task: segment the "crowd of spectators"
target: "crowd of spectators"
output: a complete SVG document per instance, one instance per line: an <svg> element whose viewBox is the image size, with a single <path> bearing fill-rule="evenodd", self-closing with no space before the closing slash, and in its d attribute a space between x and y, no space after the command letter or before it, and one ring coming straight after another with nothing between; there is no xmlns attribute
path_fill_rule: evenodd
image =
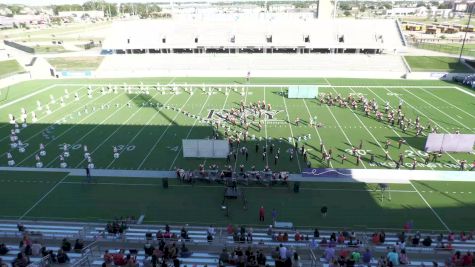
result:
<svg viewBox="0 0 475 267"><path fill-rule="evenodd" d="M250 247L243 249L239 246L233 249L224 248L219 256L219 266L239 266L256 267L265 266L267 259L262 250L255 250Z"/></svg>
<svg viewBox="0 0 475 267"><path fill-rule="evenodd" d="M119 235L123 234L123 233L128 227L128 225L135 222L135 218L132 216L130 216L125 218L121 217L112 221L113 222L108 222L105 228L105 231L110 234Z"/></svg>
<svg viewBox="0 0 475 267"><path fill-rule="evenodd" d="M191 252L184 242L178 244L162 238L156 243L147 241L143 248L145 256L140 264L137 259L138 249L131 249L126 252L123 248L115 252L111 252L106 250L103 256L104 261L102 265L103 267L112 266L117 266L136 267L140 266L147 267L155 267L159 266L163 267L167 267L171 265L175 267L180 267L180 262L179 258L183 258L190 257L192 253Z"/></svg>
<svg viewBox="0 0 475 267"><path fill-rule="evenodd" d="M19 243L19 251L16 255L15 259L11 263L11 267L24 267L28 266L31 262L30 257L38 257L45 258L49 263L60 264L65 264L70 262L69 256L66 254L72 249L71 245L67 239L63 239L61 246L56 253L54 251L47 249L47 247L42 244L37 240L31 240L28 235L29 234L24 234L23 237ZM0 244L0 256L8 254L10 250L5 244ZM81 250L84 245L81 240L76 240L74 248ZM9 266L4 262L0 259L0 266L3 267L4 265Z"/></svg>

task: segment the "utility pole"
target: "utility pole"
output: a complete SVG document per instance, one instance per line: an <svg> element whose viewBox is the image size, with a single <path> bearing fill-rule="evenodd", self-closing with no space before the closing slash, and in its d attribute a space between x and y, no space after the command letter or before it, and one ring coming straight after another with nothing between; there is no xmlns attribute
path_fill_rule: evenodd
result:
<svg viewBox="0 0 475 267"><path fill-rule="evenodd" d="M471 5L471 8L469 12L469 17L465 30L465 32L461 48L459 56L459 62L460 64L462 60L462 56L464 47L468 32L468 28L470 24L471 19L473 11L473 5Z"/></svg>

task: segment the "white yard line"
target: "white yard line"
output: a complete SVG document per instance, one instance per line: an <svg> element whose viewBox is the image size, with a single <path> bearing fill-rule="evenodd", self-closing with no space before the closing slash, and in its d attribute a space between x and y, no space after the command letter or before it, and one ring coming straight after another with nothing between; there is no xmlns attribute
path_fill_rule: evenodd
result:
<svg viewBox="0 0 475 267"><path fill-rule="evenodd" d="M313 84L297 84L300 85L315 85L319 87L347 88L351 86L355 88L364 88L368 87L373 88L384 88L382 87L389 88L456 88L453 86L399 86L401 85L393 86L388 86L378 85L368 86L360 85L362 86L343 85L317 84L311 83ZM196 84L188 83L182 82L184 83L176 83L176 86L182 86L182 85L199 87L206 86L224 87L226 86L235 85L235 83L202 83ZM293 84L239 84L239 86L252 88L253 87L259 88L260 87L284 87L293 86ZM121 85L122 87L123 83L118 84L112 83L103 83L101 84L87 84L93 86L105 86L110 84L113 85ZM55 85L68 86L79 86L85 84L79 84L71 83L69 84L57 84ZM126 85L131 86L138 86L142 84L133 84L132 83ZM155 84L143 84L145 86L156 86L156 82Z"/></svg>
<svg viewBox="0 0 475 267"><path fill-rule="evenodd" d="M315 130L319 139L319 142L322 143L322 139L318 130L318 129L315 124L318 122L314 121L314 125L313 127ZM312 115L309 109L307 104L306 103L305 99L302 99L303 102L305 106L310 117L311 119ZM333 168L333 166L331 160L330 161L330 167ZM324 144L323 149L326 154L326 149Z"/></svg>
<svg viewBox="0 0 475 267"><path fill-rule="evenodd" d="M141 133L148 125L149 127L150 122L156 118L160 113L161 112L156 112L141 128L129 141L124 147L124 149L119 153L119 157L125 151L126 151L125 147L127 147L132 144L132 143ZM107 165L106 169L109 169L111 166L116 160L114 157L111 162ZM167 105L168 103L175 95L172 95L171 97L167 99L167 101L162 105ZM161 110L162 106L158 109ZM177 116L176 114L175 118ZM170 124L171 126L171 123Z"/></svg>
<svg viewBox="0 0 475 267"><path fill-rule="evenodd" d="M423 113L415 107L408 103L407 100L404 100L404 103L408 105L410 107L418 112L423 116L436 125L441 129L448 133L450 133L449 131L444 128L440 125L438 124L429 117ZM445 153L456 162L458 162L458 160L453 157L453 156L446 152ZM393 93L385 87L382 87L387 91L391 93Z"/></svg>
<svg viewBox="0 0 475 267"><path fill-rule="evenodd" d="M239 156L239 151L236 151L236 158L234 166L234 172L236 172L237 164ZM245 96L244 101L244 107L246 106L248 91L249 88L246 88ZM228 98L227 96L222 109L224 109L225 106ZM204 164L205 165L206 163L206 159Z"/></svg>
<svg viewBox="0 0 475 267"><path fill-rule="evenodd" d="M428 93L438 99L446 103L459 110L473 118L475 118L475 115L469 113L455 105L449 102L444 99L439 97L433 93L426 89L422 88L420 88L424 91Z"/></svg>
<svg viewBox="0 0 475 267"><path fill-rule="evenodd" d="M292 127L290 120L290 116L287 107L285 97L284 98L284 93L282 88L281 86L280 90L282 97L285 109L286 112L288 125L291 133L292 140L295 142L296 142L293 132ZM300 164L299 156L298 155L298 151L294 151L296 152L296 157L299 169L299 172L302 172ZM289 144L292 146L295 144ZM306 167L306 164L305 165Z"/></svg>
<svg viewBox="0 0 475 267"><path fill-rule="evenodd" d="M81 124L78 124L95 114L92 111L90 114L86 116L71 127L69 128L58 136L57 135L56 139L62 136L70 131L77 126ZM39 149L36 150L17 164L15 165L18 166L25 161L39 152ZM110 101L106 102L106 104L108 104L115 100L117 97L121 96L119 93L118 95L111 99ZM56 140L52 140L44 145L46 147L50 144ZM94 102L103 97L104 96L101 96L99 97L92 102ZM85 108L83 107L82 107L78 109ZM27 140L29 140L28 138Z"/></svg>
<svg viewBox="0 0 475 267"><path fill-rule="evenodd" d="M52 85L51 85L42 89L29 94L17 99L2 105L0 105L0 109L2 109L9 106L24 100L27 99L28 99L36 95L44 92L48 90L57 86L58 86L58 84L54 84Z"/></svg>
<svg viewBox="0 0 475 267"><path fill-rule="evenodd" d="M468 127L464 124L454 118L440 109L434 106L430 103L426 101L418 96L414 94L408 90L406 89L405 91L422 101L427 104L433 108L446 116L456 122L463 127L469 130L471 130L472 129Z"/></svg>
<svg viewBox="0 0 475 267"><path fill-rule="evenodd" d="M369 88L367 88L370 92L378 98L384 103L385 103L385 100L382 98L372 90ZM388 124L388 127L400 138L404 139L405 138L401 136L392 126ZM417 151L411 146L408 147L413 151L415 155L418 155ZM434 169L432 167L428 167L432 170ZM354 92L356 92L353 89L351 90ZM390 107L392 108L391 104Z"/></svg>
<svg viewBox="0 0 475 267"><path fill-rule="evenodd" d="M474 94L470 92L468 92L468 91L458 87L459 86L454 86L453 88L457 90L473 97L475 97L475 94Z"/></svg>
<svg viewBox="0 0 475 267"><path fill-rule="evenodd" d="M78 182L74 182L70 181L68 182L61 182L61 184L73 184L88 185L92 186L99 185L124 186L141 186L150 187L148 186L157 187L162 187L162 183L126 183L106 182L90 183ZM301 187L300 190L317 191L331 191L354 192L374 192L374 189L355 189L333 188L316 188L308 187L310 188ZM205 188L222 188L222 185L194 185L178 184L168 185L171 187L184 187ZM386 192L405 193L418 193L414 190L386 190ZM248 186L250 187L242 186L243 188L261 190L263 187ZM279 190L289 190L285 187L276 187L272 189Z"/></svg>
<svg viewBox="0 0 475 267"><path fill-rule="evenodd" d="M180 109L175 115L175 116L168 125L166 129L165 129L157 140L144 158L140 164L137 168L137 170L141 169L143 165L146 161L150 155L155 149L156 147L167 132L170 127L183 109L188 102L192 97L192 95L190 95L183 105L182 105Z"/></svg>
<svg viewBox="0 0 475 267"><path fill-rule="evenodd" d="M366 130L377 144L383 151L385 154L387 153L390 160L392 160L387 150L385 150L377 139L372 133L361 120L355 112L350 107L350 109L352 113ZM332 86L332 88L337 95L338 93ZM351 87L350 88L349 86L350 90L352 90Z"/></svg>
<svg viewBox="0 0 475 267"><path fill-rule="evenodd" d="M26 143L37 136L43 133L44 130L53 125L62 125L56 122L49 125L49 126L44 128L40 131L39 131L35 134L24 140L22 141L25 143ZM80 106L72 112L68 114L70 115L84 108L84 106ZM105 96L100 96L96 98L90 103L88 103L88 105L93 103ZM89 117L90 116L86 116L85 118L79 121L80 122ZM6 155L7 152L6 152L1 155L2 156ZM36 154L39 150L38 148L34 154ZM52 142L52 141L45 144L45 148L46 146L46 145ZM30 157L32 156L31 154ZM17 165L18 167L18 164Z"/></svg>
<svg viewBox="0 0 475 267"><path fill-rule="evenodd" d="M410 180L410 183L411 185L420 197L425 203L433 213L436 217L446 229L447 231L451 232L450 228L447 225L441 218L438 214L431 206L418 190L412 183Z"/></svg>
<svg viewBox="0 0 475 267"><path fill-rule="evenodd" d="M345 138L350 146L353 146L352 143L346 134L339 122L334 115L330 108L327 104L324 104L327 108L331 115L333 117L339 128L343 134ZM364 163L364 161L361 161L362 164L365 169L367 168Z"/></svg>
<svg viewBox="0 0 475 267"><path fill-rule="evenodd" d="M128 122L140 111L145 107L143 106L141 106L129 116L126 121L121 122L120 126L115 129L112 133L97 146L96 145L95 149L90 152L91 156L98 150L111 138L123 127L127 125L127 121ZM79 167L86 159L83 158L76 166L75 168L79 168ZM156 94L151 97L154 98L160 93L157 92ZM122 149L125 150L125 149L126 148Z"/></svg>
<svg viewBox="0 0 475 267"><path fill-rule="evenodd" d="M179 156L181 152L181 150L180 148L177 152L175 157L172 163L169 168L169 170L172 170L175 164L175 163ZM188 132L186 137L184 138L187 139L188 139L192 131L196 124L199 120L199 118L196 118L192 126ZM200 116L206 106L207 103L210 98L211 94L209 94L207 98L203 104L201 110L197 113L199 113L198 116Z"/></svg>
<svg viewBox="0 0 475 267"><path fill-rule="evenodd" d="M268 141L267 124L267 117L264 113L264 124L265 138L266 160L266 166L269 166L268 157L269 148L268 147ZM264 99L263 99L266 104L266 89L265 85L263 89L264 93Z"/></svg>
<svg viewBox="0 0 475 267"><path fill-rule="evenodd" d="M82 137L78 139L72 144L79 144L81 140L88 136L93 132L100 126L101 126L109 119L115 115L118 111L122 110L125 106L122 106L118 108L103 120L98 124L97 124L90 130L85 134L81 136ZM57 159L59 158L59 155L58 155L46 165L48 167ZM131 99L128 101L133 101L134 99L140 95L141 94L138 94Z"/></svg>
<svg viewBox="0 0 475 267"><path fill-rule="evenodd" d="M23 215L18 218L18 220L22 220L27 214L37 206L55 189L70 175L68 174L59 181L46 193L36 202L35 202L33 206L26 211Z"/></svg>
<svg viewBox="0 0 475 267"><path fill-rule="evenodd" d="M48 114L48 113L44 116L43 117L39 117L35 123L32 123L29 125L33 124L38 123L40 120L45 118L56 113L60 110L67 107L66 103L64 106L61 106L57 109L52 110L52 112ZM0 139L0 142L4 141L4 140L9 138L9 135L6 136ZM72 92L71 94L73 94L84 88L85 87L82 87ZM2 126L0 128L1 129L5 127L8 127L10 125L9 123ZM31 110L36 110L36 108L35 108ZM47 127L43 128L46 129ZM18 117L20 117L19 115Z"/></svg>

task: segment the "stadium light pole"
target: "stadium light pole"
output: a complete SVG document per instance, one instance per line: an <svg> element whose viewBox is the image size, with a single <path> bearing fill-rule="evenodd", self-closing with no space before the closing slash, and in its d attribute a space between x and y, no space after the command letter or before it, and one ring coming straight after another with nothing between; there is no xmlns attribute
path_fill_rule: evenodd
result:
<svg viewBox="0 0 475 267"><path fill-rule="evenodd" d="M468 28L470 24L471 19L473 11L473 7L475 7L472 5L470 10L469 12L469 16L465 31L465 32L462 44L459 56L459 58L458 62L461 63L463 51L464 47L468 32Z"/></svg>

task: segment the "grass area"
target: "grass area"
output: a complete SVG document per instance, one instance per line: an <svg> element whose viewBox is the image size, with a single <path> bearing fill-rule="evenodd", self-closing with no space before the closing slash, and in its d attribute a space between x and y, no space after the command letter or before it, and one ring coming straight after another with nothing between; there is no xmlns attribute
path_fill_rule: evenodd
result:
<svg viewBox="0 0 475 267"><path fill-rule="evenodd" d="M47 58L48 62L57 70L94 70L98 68L102 61L104 57L58 57L54 58Z"/></svg>
<svg viewBox="0 0 475 267"><path fill-rule="evenodd" d="M22 66L19 64L17 60L7 60L5 61L0 61L0 77L6 77L15 74L24 70Z"/></svg>
<svg viewBox="0 0 475 267"><path fill-rule="evenodd" d="M468 21L468 15L462 18L454 17L456 18L444 18L440 16L438 16L435 21L435 18L420 17L416 16L410 17L406 17L402 18L402 21L411 22L415 22L424 23L430 25L435 23L442 24L454 24L467 25ZM475 21L471 19L470 25L471 25L475 26Z"/></svg>
<svg viewBox="0 0 475 267"><path fill-rule="evenodd" d="M462 45L461 43L448 43L444 44L432 43L419 43L415 45L417 48L435 51L452 54L455 55L460 55L460 52ZM475 44L465 44L464 49L462 55L465 56L470 56L475 57Z"/></svg>
<svg viewBox="0 0 475 267"><path fill-rule="evenodd" d="M254 103L265 101L273 106L261 118L262 130L257 127L259 119L253 121L251 108L246 108L247 118L250 124L248 141L242 142L250 151L248 160L238 153L237 160L230 163L234 169L243 164L247 168L253 165L260 169L267 165L276 170L287 170L297 174L306 167L306 162L300 153L290 162L288 151L296 142L300 148L303 144L308 151L308 160L313 167L356 168L395 168L393 160L403 154L405 163L402 168L411 169L413 159L417 160L417 169L451 170L458 169L458 160L464 159L471 163L475 158L473 154L443 154L438 163L423 164L426 153L424 149L425 135L416 136L413 125L405 131L384 121L377 121L373 114L366 116L360 107L356 110L320 104L316 99L288 99L285 94L286 88L276 85L293 83L326 84L330 86L320 88L320 93L356 97L363 96L376 101L382 110L387 101L394 108L404 99L403 111L408 119L414 120L419 115L423 126L437 127L440 133L452 132L473 133L475 126L473 109L474 99L455 89L448 83L437 81L370 80L346 79L292 79L258 78L251 80L255 87L242 87L243 78L152 78L148 79L128 79L33 81L13 86L1 94L8 97L0 104L1 114L12 114L19 119L22 108L36 112L38 121L33 124L28 116L29 125L18 134L27 148L23 154L17 149L11 150L16 166L30 167L36 165L36 156L40 144L45 144L48 154L40 159L45 167L59 167L62 148L67 145L72 156L65 160L69 167L81 168L87 165L82 150L87 146L96 168L146 170L173 170L176 166L188 169L197 168L200 163L223 165L227 164L226 159L183 159L181 152L182 139L197 139L210 138L214 132L209 120L218 120L232 109L239 108L239 102ZM10 147L10 126L7 115L0 119L0 146ZM261 148L275 144L275 151L281 149L278 164L274 165L274 153L262 160L262 149L258 154L253 151L257 143ZM320 142L324 142L326 150L333 149L333 158L329 164L321 157ZM236 125L226 122L220 124L229 126L227 133L234 136L244 130L238 121ZM161 84L176 83L179 93L174 95L170 85L159 91L154 88L157 82ZM351 155L351 146L363 146L357 150L363 161L357 165L355 156ZM184 90L184 84L196 83L193 96ZM308 123L315 118L323 126L317 129ZM221 126L217 131L219 138L225 138L225 129ZM7 165L6 152L0 156L0 165ZM121 156L117 159L113 158L113 146L119 150ZM213 89L211 94L203 90L204 81ZM224 91L226 86L233 88L237 84L236 90L226 95ZM398 149L397 141L404 138L407 143ZM109 85L117 88L117 92L104 90ZM383 147L388 139L392 143L387 149ZM342 163L339 155L345 155L348 159ZM135 84L130 90L123 83ZM376 163L369 162L373 153ZM302 121L298 125L294 122L297 117ZM226 85L210 86L222 82ZM384 158L387 150L390 159ZM91 97L87 96L90 85ZM77 92L79 100L74 99Z"/></svg>
<svg viewBox="0 0 475 267"><path fill-rule="evenodd" d="M165 223L176 224L187 223L204 225L209 224L224 226L229 223L264 226L269 224L271 210L276 209L279 221L291 221L298 227L346 228L363 230L389 228L400 229L406 221L413 220L415 229L445 230L444 226L424 202L423 197L439 216L444 223L453 230L471 230L475 215L472 211L475 206L475 183L443 182L413 182L414 187L410 184L389 184L389 190L382 194L376 184L353 183L301 183L300 193L293 193L292 186L278 185L270 187L252 186L242 186L247 200L247 208L243 207L242 199L226 200L230 217L225 217L220 205L223 198L223 186L218 184L182 184L171 178L168 189L162 188L162 179L149 179L109 177L95 177L93 183L86 183L83 177L70 176L65 178L65 173L10 172L1 171L0 176L0 193L4 204L0 208L1 218L17 219L22 216L26 219L64 220L87 221L107 221L119 216L136 216L145 215L145 223ZM262 204L267 211L266 222L258 222L258 209ZM324 204L329 209L327 217L321 217L319 210ZM55 189L48 193L56 185Z"/></svg>
<svg viewBox="0 0 475 267"><path fill-rule="evenodd" d="M463 73L474 72L464 65L458 62L458 58L454 57L446 57L424 56L404 56L407 62L413 71L432 72L458 72Z"/></svg>
<svg viewBox="0 0 475 267"><path fill-rule="evenodd" d="M19 38L35 38L48 36L49 37L55 37L59 38L73 34L78 34L89 33L92 31L107 28L111 26L113 22L107 21L106 22L90 23L79 23L60 25L56 25L49 27L38 29L32 29L28 30L24 29L17 29L2 31L0 34L0 38L4 39Z"/></svg>
<svg viewBox="0 0 475 267"><path fill-rule="evenodd" d="M36 54L55 53L59 53L68 52L62 45L37 45L33 47Z"/></svg>

